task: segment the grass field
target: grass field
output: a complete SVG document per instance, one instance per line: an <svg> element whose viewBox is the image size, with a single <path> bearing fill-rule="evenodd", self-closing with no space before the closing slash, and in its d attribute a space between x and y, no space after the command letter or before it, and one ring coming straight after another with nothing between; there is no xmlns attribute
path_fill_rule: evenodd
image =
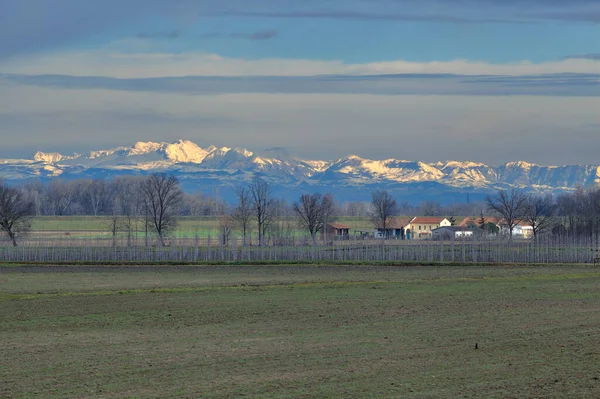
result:
<svg viewBox="0 0 600 399"><path fill-rule="evenodd" d="M11 267L0 268L0 397L14 398L75 397L104 398L162 398L166 397L213 398L241 397L344 398L357 397L440 398L598 398L600 391L600 290L600 269L579 266L523 267L243 266L160 267L38 266Z"/></svg>
<svg viewBox="0 0 600 399"><path fill-rule="evenodd" d="M66 216L62 217L58 216L50 217L37 217L32 220L31 231L34 235L41 234L47 237L63 235L68 232L70 236L76 237L81 236L101 236L110 234L110 222L108 218L104 216ZM205 237L209 236L216 237L219 233L220 217L179 217L178 224L174 237L193 237L197 235L200 237ZM373 231L373 225L368 217L340 217L336 221L349 225L352 231L358 230ZM291 218L288 220L279 221L282 226L289 225L296 227L295 219ZM306 233L297 227L296 235L306 235ZM139 222L138 231L143 233L143 222Z"/></svg>

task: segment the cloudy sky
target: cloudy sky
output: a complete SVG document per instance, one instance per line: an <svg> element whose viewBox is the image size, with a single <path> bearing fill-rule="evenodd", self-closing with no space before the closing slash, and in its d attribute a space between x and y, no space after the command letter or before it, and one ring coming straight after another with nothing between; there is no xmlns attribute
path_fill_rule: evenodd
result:
<svg viewBox="0 0 600 399"><path fill-rule="evenodd" d="M478 161L494 164L517 160L549 164L600 164L600 0L285 0L0 0L0 158L30 157L38 150L68 153L130 145L139 141L172 141L183 137L199 144L248 148L256 151L270 147L286 147L291 153L308 158L335 159L352 153L371 158L395 158L430 161L453 159Z"/></svg>

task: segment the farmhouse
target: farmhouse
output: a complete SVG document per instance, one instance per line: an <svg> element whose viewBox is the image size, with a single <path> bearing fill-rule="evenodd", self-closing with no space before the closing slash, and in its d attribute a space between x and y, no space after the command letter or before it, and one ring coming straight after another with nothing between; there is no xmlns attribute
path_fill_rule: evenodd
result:
<svg viewBox="0 0 600 399"><path fill-rule="evenodd" d="M525 239L530 239L533 235L533 227L525 222L518 222L513 228L513 237L518 238ZM505 235L509 235L509 229L505 222L501 220L500 225L500 233Z"/></svg>
<svg viewBox="0 0 600 399"><path fill-rule="evenodd" d="M406 239L406 228L410 223L413 218L411 217L392 217L387 220L385 230L380 222L375 228L374 234L374 238L397 239Z"/></svg>
<svg viewBox="0 0 600 399"><path fill-rule="evenodd" d="M350 227L344 224L340 223L329 223L321 233L321 238L322 240L326 239L343 240L349 239L349 231Z"/></svg>
<svg viewBox="0 0 600 399"><path fill-rule="evenodd" d="M504 219L496 217L482 216L477 217L465 217L457 226L464 227L473 229L477 228L482 229L482 220L486 230L491 234L495 234L499 233L503 235L509 235L509 229ZM533 227L524 222L520 221L516 223L513 229L513 237L518 238L527 239L533 237Z"/></svg>
<svg viewBox="0 0 600 399"><path fill-rule="evenodd" d="M467 227L455 226L444 226L432 230L432 239L437 240L443 240L464 239L469 238L473 236L473 230Z"/></svg>
<svg viewBox="0 0 600 399"><path fill-rule="evenodd" d="M414 217L408 226L406 226L406 235L407 239L430 239L432 236L432 231L438 227L451 226L451 222L447 219L443 217Z"/></svg>

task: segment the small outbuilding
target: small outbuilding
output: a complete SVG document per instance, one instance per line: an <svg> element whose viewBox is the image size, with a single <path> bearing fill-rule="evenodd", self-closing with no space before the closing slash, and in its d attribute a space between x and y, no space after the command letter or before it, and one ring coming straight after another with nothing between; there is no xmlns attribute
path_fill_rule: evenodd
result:
<svg viewBox="0 0 600 399"><path fill-rule="evenodd" d="M321 233L321 239L348 240L350 235L349 232L350 228L349 226L341 223L329 223Z"/></svg>
<svg viewBox="0 0 600 399"><path fill-rule="evenodd" d="M399 217L390 217L387 221L385 228L379 222L375 227L374 234L374 238L385 239L406 239L406 229L410 223L413 218Z"/></svg>
<svg viewBox="0 0 600 399"><path fill-rule="evenodd" d="M437 240L444 240L467 239L473 237L473 230L467 227L461 226L444 226L431 230L432 239Z"/></svg>

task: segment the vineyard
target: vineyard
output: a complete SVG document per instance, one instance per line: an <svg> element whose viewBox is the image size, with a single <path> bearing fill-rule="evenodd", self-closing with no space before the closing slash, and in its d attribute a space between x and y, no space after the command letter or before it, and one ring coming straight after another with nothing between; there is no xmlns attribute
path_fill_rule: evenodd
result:
<svg viewBox="0 0 600 399"><path fill-rule="evenodd" d="M599 256L599 236L573 237L548 235L536 240L510 240L504 236L492 239L458 239L449 241L364 239L351 233L349 239L340 241L325 237L313 245L306 233L290 220L279 220L261 247L252 232L248 233L245 242L237 231L225 239L220 235L218 218L185 218L180 221L177 231L169 238L167 246L160 246L153 235L140 229L113 235L105 228L107 220L99 217L68 217L64 218L34 218L31 231L16 248L6 241L0 247L0 261L7 262L179 262L185 263L214 262L327 262L350 263L354 262L431 263L459 262L464 263L528 263L545 264L568 263L597 263ZM365 218L347 218L343 221L354 228L368 230L370 221Z"/></svg>

